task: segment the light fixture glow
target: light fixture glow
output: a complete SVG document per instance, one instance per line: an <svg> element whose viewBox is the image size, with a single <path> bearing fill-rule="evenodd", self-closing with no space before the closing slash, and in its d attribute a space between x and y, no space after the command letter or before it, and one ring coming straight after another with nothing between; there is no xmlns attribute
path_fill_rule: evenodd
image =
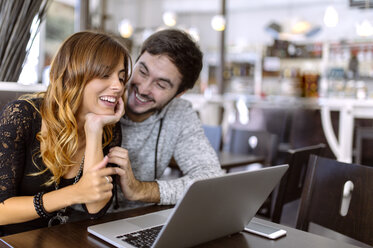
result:
<svg viewBox="0 0 373 248"><path fill-rule="evenodd" d="M291 31L292 33L297 34L301 34L305 33L309 31L311 27L311 24L309 22L303 21L299 21L297 22L292 26Z"/></svg>
<svg viewBox="0 0 373 248"><path fill-rule="evenodd" d="M197 28L195 27L190 27L188 30L189 35L194 39L194 41L198 42L200 39L199 32Z"/></svg>
<svg viewBox="0 0 373 248"><path fill-rule="evenodd" d="M373 35L373 27L370 21L368 20L367 15L369 8L369 0L365 0L365 5L366 17L361 23L357 23L355 24L357 36L358 35L362 37L366 37L371 36Z"/></svg>
<svg viewBox="0 0 373 248"><path fill-rule="evenodd" d="M119 27L118 27L120 35L125 38L127 38L131 37L131 36L133 32L133 28L130 22L128 21L130 20L125 19L123 20L119 23Z"/></svg>
<svg viewBox="0 0 373 248"><path fill-rule="evenodd" d="M175 13L171 12L165 12L162 17L163 21L167 26L171 27L175 26L177 22L177 18Z"/></svg>
<svg viewBox="0 0 373 248"><path fill-rule="evenodd" d="M373 34L373 27L371 23L366 19L360 23L356 23L356 31L357 35L362 36L360 37L365 37L372 36Z"/></svg>
<svg viewBox="0 0 373 248"><path fill-rule="evenodd" d="M325 26L330 27L336 27L339 21L339 18L338 13L334 7L330 5L326 8L323 21L324 21Z"/></svg>
<svg viewBox="0 0 373 248"><path fill-rule="evenodd" d="M225 26L226 22L224 16L220 15L216 15L212 18L211 23L211 25L214 30L219 31L223 31L225 30Z"/></svg>

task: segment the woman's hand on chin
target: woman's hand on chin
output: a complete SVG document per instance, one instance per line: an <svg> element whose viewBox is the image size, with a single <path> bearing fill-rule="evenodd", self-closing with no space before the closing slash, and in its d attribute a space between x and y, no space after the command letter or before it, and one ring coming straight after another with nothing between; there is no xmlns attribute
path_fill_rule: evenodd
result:
<svg viewBox="0 0 373 248"><path fill-rule="evenodd" d="M93 113L90 113L86 114L85 119L85 129L87 133L87 131L94 132L101 130L104 126L117 123L124 114L125 110L124 107L124 103L122 98L119 98L119 99L114 111L115 111L113 115L101 115Z"/></svg>

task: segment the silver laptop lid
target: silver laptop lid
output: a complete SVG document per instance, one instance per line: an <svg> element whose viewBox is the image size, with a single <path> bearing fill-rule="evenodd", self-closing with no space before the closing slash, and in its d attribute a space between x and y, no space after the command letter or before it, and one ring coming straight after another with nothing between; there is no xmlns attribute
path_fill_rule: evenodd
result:
<svg viewBox="0 0 373 248"><path fill-rule="evenodd" d="M178 203L158 237L153 247L189 247L235 233L242 231L247 224L254 216L260 207L278 183L288 168L288 165L279 165L248 172L231 173L220 177L197 181L191 185L184 195L183 199Z"/></svg>

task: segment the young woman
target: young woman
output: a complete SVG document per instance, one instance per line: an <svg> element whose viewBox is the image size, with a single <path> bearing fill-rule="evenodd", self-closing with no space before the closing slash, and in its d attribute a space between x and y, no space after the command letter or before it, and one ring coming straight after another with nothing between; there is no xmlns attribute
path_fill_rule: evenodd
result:
<svg viewBox="0 0 373 248"><path fill-rule="evenodd" d="M108 158L105 156L110 148L121 144L119 120L124 113L123 93L124 87L130 76L131 59L126 48L114 38L106 34L91 32L79 32L69 37L62 45L51 64L50 81L47 91L22 98L5 106L0 115L0 236L62 223L73 219L77 212L70 206L82 203L86 218L94 218L103 215L111 203L113 185L111 175L116 174L115 168L107 167ZM83 217L79 211L80 219Z"/></svg>

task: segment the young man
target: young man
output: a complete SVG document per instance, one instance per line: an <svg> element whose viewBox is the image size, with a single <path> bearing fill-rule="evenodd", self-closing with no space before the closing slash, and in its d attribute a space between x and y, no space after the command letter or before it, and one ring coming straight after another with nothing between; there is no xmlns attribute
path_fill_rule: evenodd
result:
<svg viewBox="0 0 373 248"><path fill-rule="evenodd" d="M223 174L216 153L205 136L199 119L190 102L179 98L187 90L193 88L202 68L202 53L189 35L179 30L169 29L154 33L143 44L140 55L136 62L131 80L127 85L126 108L126 113L121 120L122 134L122 148L118 147L112 149L109 155L109 162L119 165L122 169L120 175L120 184L124 197L128 200L164 204L175 204L182 196L187 187L195 180L216 176ZM173 157L184 175L180 178L165 180L160 179Z"/></svg>

